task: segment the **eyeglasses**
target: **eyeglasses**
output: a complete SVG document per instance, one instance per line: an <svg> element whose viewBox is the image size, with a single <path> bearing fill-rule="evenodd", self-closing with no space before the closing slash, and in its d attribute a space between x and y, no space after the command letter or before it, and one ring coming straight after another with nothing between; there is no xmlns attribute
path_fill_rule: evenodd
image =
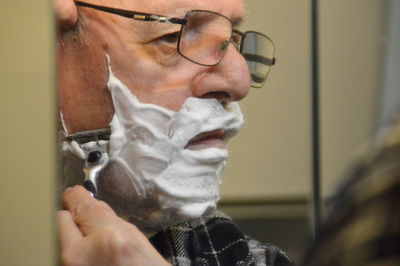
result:
<svg viewBox="0 0 400 266"><path fill-rule="evenodd" d="M141 21L165 23L180 24L181 27L177 37L177 51L181 56L194 63L205 66L213 66L218 64L224 56L231 41L246 60L251 77L251 83L252 87L260 88L264 84L270 70L271 66L275 64L274 51L275 53L275 46L271 39L265 35L261 33L253 31L241 32L233 28L232 22L226 17L221 14L215 12L203 10L193 10L188 12L183 19L179 18L119 9L103 6L96 5L80 1L74 1L77 5L102 11Z"/></svg>

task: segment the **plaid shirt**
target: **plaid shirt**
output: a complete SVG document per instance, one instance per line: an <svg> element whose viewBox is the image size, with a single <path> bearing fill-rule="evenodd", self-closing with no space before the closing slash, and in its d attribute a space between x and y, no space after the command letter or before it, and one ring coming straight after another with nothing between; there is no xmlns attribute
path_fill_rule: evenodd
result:
<svg viewBox="0 0 400 266"><path fill-rule="evenodd" d="M390 130L389 134L372 143L370 151L354 165L346 180L334 198L325 223L320 233L320 238L310 250L301 265L309 266L400 266L400 260L400 122Z"/></svg>
<svg viewBox="0 0 400 266"><path fill-rule="evenodd" d="M168 261L174 265L184 266L189 265L210 265L233 266L237 265L278 266L283 266L292 265L287 255L276 247L268 244L262 244L242 234L230 218L218 210L214 210L200 218L172 226L152 236L150 240L155 247Z"/></svg>

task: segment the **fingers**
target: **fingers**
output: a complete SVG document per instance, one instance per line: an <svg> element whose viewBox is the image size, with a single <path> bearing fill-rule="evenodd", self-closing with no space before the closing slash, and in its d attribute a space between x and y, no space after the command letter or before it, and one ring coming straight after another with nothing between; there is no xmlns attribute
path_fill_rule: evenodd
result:
<svg viewBox="0 0 400 266"><path fill-rule="evenodd" d="M69 211L60 211L57 213L58 219L59 235L61 247L66 247L71 246L80 241L83 237L82 233L81 232L75 223Z"/></svg>
<svg viewBox="0 0 400 266"><path fill-rule="evenodd" d="M57 24L59 29L64 30L74 27L77 22L78 18L76 5L75 4L73 0L53 0L55 15Z"/></svg>
<svg viewBox="0 0 400 266"><path fill-rule="evenodd" d="M84 240L83 235L75 223L69 211L58 211L57 215L58 217L58 227L59 237L60 253L61 265L86 265L78 263L79 261L83 261L83 258L85 258L85 253L82 248L82 244Z"/></svg>
<svg viewBox="0 0 400 266"><path fill-rule="evenodd" d="M118 218L113 211L107 204L92 197L88 191L81 186L75 186L64 192L63 199L63 205L65 210L69 211L72 218L79 228L84 235L90 234L92 232L105 225L116 222Z"/></svg>
<svg viewBox="0 0 400 266"><path fill-rule="evenodd" d="M74 186L63 193L63 203L66 210L58 212L59 219L60 247L61 261L62 265L93 265L97 266L108 265L129 265L133 266L150 265L169 265L150 243L146 236L133 225L118 217L108 205L90 196L89 192L81 186Z"/></svg>

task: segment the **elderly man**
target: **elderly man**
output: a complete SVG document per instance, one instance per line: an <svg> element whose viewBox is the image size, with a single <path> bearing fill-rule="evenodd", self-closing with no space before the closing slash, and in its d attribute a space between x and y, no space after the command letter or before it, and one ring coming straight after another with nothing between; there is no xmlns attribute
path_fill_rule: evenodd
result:
<svg viewBox="0 0 400 266"><path fill-rule="evenodd" d="M244 10L242 0L184 0L162 1L117 0L113 1L92 0L87 2L67 0L55 0L55 7L59 30L57 51L60 123L62 130L65 186L84 183L90 194L81 185L66 189L63 195L64 210L59 212L59 227L62 264L67 265L216 265L289 265L290 261L284 253L272 246L262 244L241 234L229 218L217 210L219 178L223 170L227 154L224 143L237 132L243 121L237 102L247 95L250 85L261 87L273 62L273 44L265 35L253 32L242 33L235 29L243 18ZM83 179L79 173L83 169L86 174Z"/></svg>

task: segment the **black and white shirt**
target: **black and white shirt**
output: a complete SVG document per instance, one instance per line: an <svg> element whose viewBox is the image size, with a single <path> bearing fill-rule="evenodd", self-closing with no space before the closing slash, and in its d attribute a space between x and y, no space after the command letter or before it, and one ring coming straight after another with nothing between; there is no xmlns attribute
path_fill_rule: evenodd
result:
<svg viewBox="0 0 400 266"><path fill-rule="evenodd" d="M202 265L233 266L237 265L278 266L285 266L292 265L291 261L285 253L276 247L268 244L263 244L242 234L230 218L218 210L214 210L200 218L172 226L152 236L150 240L155 247L161 254L165 258L174 265L184 266L189 265Z"/></svg>

